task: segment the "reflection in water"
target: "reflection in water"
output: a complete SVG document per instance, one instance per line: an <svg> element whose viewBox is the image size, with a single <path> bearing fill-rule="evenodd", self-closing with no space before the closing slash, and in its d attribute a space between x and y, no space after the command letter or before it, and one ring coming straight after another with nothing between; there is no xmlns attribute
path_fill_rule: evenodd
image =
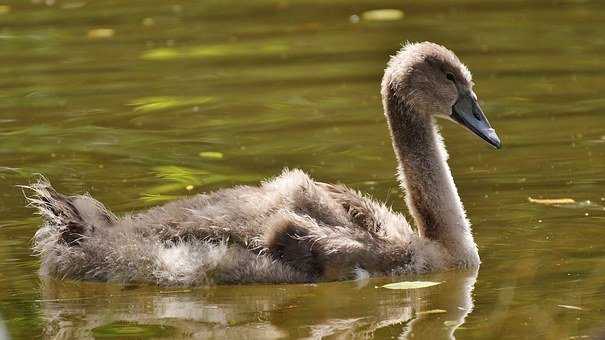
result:
<svg viewBox="0 0 605 340"><path fill-rule="evenodd" d="M7 331L5 326L1 315L0 316L0 340L8 340L9 338L9 336L8 331Z"/></svg>
<svg viewBox="0 0 605 340"><path fill-rule="evenodd" d="M427 313L421 315L410 322L410 326L406 332L404 338L435 339L455 339L454 333L459 327L463 325L467 316L472 312L474 305L472 297L472 293L477 279L478 269L472 271L459 273L453 272L441 274L440 280L445 281L442 294L433 302L434 296L430 296L429 308ZM446 310L447 314L433 316L430 312L441 309ZM421 309L422 312L428 309Z"/></svg>
<svg viewBox="0 0 605 340"><path fill-rule="evenodd" d="M453 339L454 333L473 309L472 294L478 271L445 273L430 276L430 280L444 282L440 285L430 288L406 291L375 288L386 283L385 279L373 279L360 286L358 282L348 282L299 285L224 286L176 290L162 290L152 287L121 287L105 284L64 282L46 279L42 285L42 311L46 320L45 335L58 339L99 337L105 335L164 335L172 337L192 336L196 338L256 338L273 339L286 337L299 338L319 338L327 336L365 338L378 337Z"/></svg>
<svg viewBox="0 0 605 340"><path fill-rule="evenodd" d="M32 173L45 173L63 192L90 192L117 212L137 211L160 201L240 184L250 184L279 172L284 167L305 169L319 180L344 183L405 210L393 174L394 158L376 89L386 60L402 40L431 40L448 44L473 70L483 108L506 142L502 152L491 152L448 122L442 123L455 179L473 225L482 260L481 277L474 290L475 309L455 334L460 339L583 339L602 326L605 301L605 212L596 205L605 205L605 96L605 24L605 1L482 1L476 0L344 1L274 0L254 1L121 1L98 0L32 1L7 0L2 14L0 87L0 312L4 328L15 339L36 339L45 327L46 333L89 337L118 332L169 334L179 333L303 338L321 334L375 334L376 338L420 337L420 330L448 337L444 322L463 319L447 306L449 297L471 302L463 288L450 288L455 280L413 293L372 288L385 282L373 280L360 289L354 283L322 284L315 286L221 287L173 293L142 287L126 291L111 285L49 283L40 298L36 273L39 264L28 249L40 219L33 218L16 186L30 182ZM366 10L395 7L406 12L403 20L379 22L350 22L351 16ZM572 198L577 202L592 202L563 208L530 203L527 198ZM90 40L85 33L96 25L116 31L112 38ZM219 152L225 157L212 159L201 155L205 152ZM418 314L441 308L449 313Z"/></svg>

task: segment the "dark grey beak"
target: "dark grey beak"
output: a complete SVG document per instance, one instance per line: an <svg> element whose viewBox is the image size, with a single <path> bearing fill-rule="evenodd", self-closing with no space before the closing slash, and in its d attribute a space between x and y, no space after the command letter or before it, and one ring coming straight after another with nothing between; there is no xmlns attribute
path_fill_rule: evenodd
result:
<svg viewBox="0 0 605 340"><path fill-rule="evenodd" d="M479 105L474 94L470 91L467 91L460 93L458 99L452 108L452 118L457 122L467 128L493 146L498 149L501 147L501 142L495 131L491 126Z"/></svg>

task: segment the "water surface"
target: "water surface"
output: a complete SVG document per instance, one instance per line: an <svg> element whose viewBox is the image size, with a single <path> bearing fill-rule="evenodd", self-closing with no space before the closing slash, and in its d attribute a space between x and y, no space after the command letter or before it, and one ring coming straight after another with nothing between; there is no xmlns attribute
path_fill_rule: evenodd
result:
<svg viewBox="0 0 605 340"><path fill-rule="evenodd" d="M0 10L0 339L6 331L12 339L49 338L161 337L294 338L331 336L368 338L551 339L582 338L605 326L605 175L605 84L605 5L598 1L447 1L335 1L285 0L244 2L226 1L38 1L8 1ZM433 40L453 48L472 71L484 110L500 134L505 147L498 152L448 121L442 123L454 176L473 225L483 262L479 271L416 277L307 285L262 285L172 289L49 280L37 277L38 260L30 255L30 240L40 220L27 207L16 185L27 183L38 173L44 173L59 190L69 193L89 192L117 213L135 211L180 197L237 184L251 184L280 172L283 167L302 168L319 180L345 183L387 202L399 211L405 209L394 176L394 159L380 105L378 85L386 61L404 40ZM385 283L403 279L445 281L440 285L407 293L374 288ZM391 21L364 21L363 11L393 7L404 12L403 18ZM572 198L578 203L559 207L529 202L528 198Z"/></svg>

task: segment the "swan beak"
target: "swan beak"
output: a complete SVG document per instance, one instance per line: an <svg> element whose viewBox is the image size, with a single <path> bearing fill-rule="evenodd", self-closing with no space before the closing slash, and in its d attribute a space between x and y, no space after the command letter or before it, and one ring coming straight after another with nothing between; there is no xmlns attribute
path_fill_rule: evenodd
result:
<svg viewBox="0 0 605 340"><path fill-rule="evenodd" d="M500 149L502 144L494 129L492 128L478 103L476 95L471 91L468 91L460 93L458 99L452 108L452 119L465 127L497 149Z"/></svg>

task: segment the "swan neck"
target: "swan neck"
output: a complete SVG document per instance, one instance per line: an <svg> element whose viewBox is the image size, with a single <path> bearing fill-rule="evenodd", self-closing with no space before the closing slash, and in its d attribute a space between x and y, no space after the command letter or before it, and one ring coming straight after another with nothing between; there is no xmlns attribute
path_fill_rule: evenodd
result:
<svg viewBox="0 0 605 340"><path fill-rule="evenodd" d="M439 242L451 254L454 261L472 265L479 264L477 249L472 236L470 225L447 163L447 154L441 137L432 115L420 112L415 112L413 108L398 100L396 96L390 95L385 97L384 104L389 127L391 132L394 150L398 161L400 184L406 195L406 203L421 237Z"/></svg>

